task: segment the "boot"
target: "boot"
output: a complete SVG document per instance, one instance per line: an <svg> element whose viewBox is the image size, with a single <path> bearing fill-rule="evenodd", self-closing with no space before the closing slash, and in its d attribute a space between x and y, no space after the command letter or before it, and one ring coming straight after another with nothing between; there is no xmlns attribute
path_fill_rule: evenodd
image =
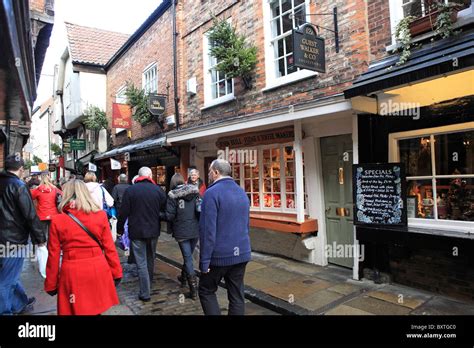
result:
<svg viewBox="0 0 474 348"><path fill-rule="evenodd" d="M181 275L178 275L177 279L181 284L181 288L185 288L187 284L187 274L185 270L183 269L182 268Z"/></svg>
<svg viewBox="0 0 474 348"><path fill-rule="evenodd" d="M188 283L190 290L190 297L194 300L196 300L197 299L198 291L197 277L195 275L193 276L188 276Z"/></svg>

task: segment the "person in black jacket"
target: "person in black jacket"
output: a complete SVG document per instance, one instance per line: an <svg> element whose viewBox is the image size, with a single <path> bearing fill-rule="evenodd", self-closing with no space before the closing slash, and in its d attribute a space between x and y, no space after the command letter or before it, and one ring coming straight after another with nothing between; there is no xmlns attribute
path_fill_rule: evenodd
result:
<svg viewBox="0 0 474 348"><path fill-rule="evenodd" d="M112 191L112 197L114 200L114 204L118 214L119 214L124 193L130 186L127 181L127 175L123 174L120 174L118 178L119 183L115 186L114 187Z"/></svg>
<svg viewBox="0 0 474 348"><path fill-rule="evenodd" d="M153 182L151 169L147 167L142 167L139 171L139 176L135 181L135 185L131 186L125 191L121 205L118 224L118 231L123 233L125 221L128 217L128 226L129 236L138 271L140 288L139 299L145 302L150 301L151 284L153 279L154 263L157 243L160 233L160 212L164 210L166 202L166 196L163 190Z"/></svg>
<svg viewBox="0 0 474 348"><path fill-rule="evenodd" d="M20 276L23 266L25 255L25 247L30 235L33 245L44 246L46 242L46 237L34 206L30 192L26 184L20 179L24 172L24 161L18 153L17 155L8 155L5 160L5 171L0 173L0 244L4 253L0 254L0 315L24 313L31 310L36 298L28 298L20 282Z"/></svg>
<svg viewBox="0 0 474 348"><path fill-rule="evenodd" d="M172 177L170 185L171 190L168 194L168 198L166 206L166 220L170 222L172 234L179 244L183 258L182 274L178 278L184 288L187 280L190 290L190 295L193 300L197 300L197 280L194 269L193 260L193 253L199 238L199 215L200 199L199 190L196 185L185 184L184 177L178 173Z"/></svg>

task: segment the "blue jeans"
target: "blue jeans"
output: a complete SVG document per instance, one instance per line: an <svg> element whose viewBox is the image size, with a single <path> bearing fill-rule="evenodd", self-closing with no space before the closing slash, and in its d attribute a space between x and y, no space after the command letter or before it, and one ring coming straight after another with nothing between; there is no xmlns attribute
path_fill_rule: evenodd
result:
<svg viewBox="0 0 474 348"><path fill-rule="evenodd" d="M184 263L182 269L186 271L187 274L191 276L195 276L195 273L193 263L193 253L199 238L194 238L196 239L191 239L183 241L178 243L182 254Z"/></svg>
<svg viewBox="0 0 474 348"><path fill-rule="evenodd" d="M151 294L151 286L153 281L154 269L154 262L156 255L156 250L158 238L151 238L147 239L143 239L131 240L131 248L133 252L135 259L137 267L139 279L139 285L140 289L139 296L142 298L146 299L150 298Z"/></svg>
<svg viewBox="0 0 474 348"><path fill-rule="evenodd" d="M24 309L28 302L28 298L20 282L20 277L24 262L24 257L0 257L0 315L10 315L21 312Z"/></svg>

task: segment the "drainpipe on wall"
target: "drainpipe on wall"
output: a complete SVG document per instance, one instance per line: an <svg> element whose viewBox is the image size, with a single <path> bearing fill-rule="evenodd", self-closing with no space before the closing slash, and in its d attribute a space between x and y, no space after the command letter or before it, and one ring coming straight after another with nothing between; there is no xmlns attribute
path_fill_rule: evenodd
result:
<svg viewBox="0 0 474 348"><path fill-rule="evenodd" d="M179 104L178 89L178 78L177 55L177 35L178 37L177 28L177 10L176 5L178 0L172 0L173 6L173 10L172 8L173 14L173 50L174 82L174 98L175 110L176 126L176 130L179 130L180 124Z"/></svg>

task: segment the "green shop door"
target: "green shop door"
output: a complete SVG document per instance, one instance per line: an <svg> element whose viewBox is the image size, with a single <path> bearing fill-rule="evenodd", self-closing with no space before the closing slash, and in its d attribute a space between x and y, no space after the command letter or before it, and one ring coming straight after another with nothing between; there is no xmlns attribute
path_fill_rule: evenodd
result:
<svg viewBox="0 0 474 348"><path fill-rule="evenodd" d="M342 266L352 268L353 264L354 246L353 231L352 166L353 161L352 140L351 135L336 136L321 138L321 147L325 209L325 216L327 239L327 250L328 262Z"/></svg>

